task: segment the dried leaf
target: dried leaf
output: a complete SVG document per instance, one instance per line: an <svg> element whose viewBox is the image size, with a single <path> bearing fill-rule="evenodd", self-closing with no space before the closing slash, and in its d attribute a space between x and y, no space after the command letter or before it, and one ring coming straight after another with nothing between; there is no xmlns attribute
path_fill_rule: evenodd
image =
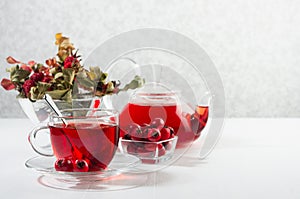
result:
<svg viewBox="0 0 300 199"><path fill-rule="evenodd" d="M16 69L11 71L11 76L10 78L12 82L14 82L18 83L23 80L27 78L30 74L30 71L17 68Z"/></svg>
<svg viewBox="0 0 300 199"><path fill-rule="evenodd" d="M10 56L6 58L6 61L10 64L16 64L21 62L17 60Z"/></svg>
<svg viewBox="0 0 300 199"><path fill-rule="evenodd" d="M62 99L64 95L66 95L68 91L69 93L69 89L64 89L66 90L61 90L47 91L46 93L50 95L53 99Z"/></svg>
<svg viewBox="0 0 300 199"><path fill-rule="evenodd" d="M15 84L14 86L13 81L12 83L9 79L3 78L1 82L1 86L6 90L10 90L15 89Z"/></svg>
<svg viewBox="0 0 300 199"><path fill-rule="evenodd" d="M120 91L126 91L130 89L135 89L143 86L145 82L145 79L141 78L141 77L136 75L132 81L124 86L125 87L119 90Z"/></svg>
<svg viewBox="0 0 300 199"><path fill-rule="evenodd" d="M75 70L71 68L66 68L68 69L64 69L63 72L64 81L69 83L71 86L73 82L75 77Z"/></svg>
<svg viewBox="0 0 300 199"><path fill-rule="evenodd" d="M54 77L55 81L56 80L60 78L63 78L64 76L65 75L61 72L57 73L56 73Z"/></svg>

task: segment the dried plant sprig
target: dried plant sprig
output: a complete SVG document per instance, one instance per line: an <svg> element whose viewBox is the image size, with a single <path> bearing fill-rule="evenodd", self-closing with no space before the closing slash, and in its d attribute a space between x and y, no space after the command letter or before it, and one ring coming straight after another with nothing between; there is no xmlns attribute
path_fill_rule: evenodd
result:
<svg viewBox="0 0 300 199"><path fill-rule="evenodd" d="M1 82L2 87L6 90L12 90L14 89L18 91L18 97L27 98L33 101L43 98L45 94L49 94L53 99L57 99L69 101L77 97L76 94L83 90L91 92L96 96L101 97L107 95L117 94L122 91L126 91L130 89L135 89L141 87L145 82L143 78L137 76L129 83L122 88L120 88L121 83L117 80L109 81L107 80L108 74L104 72L97 66L88 68L89 70L85 69L81 63L81 57L68 37L63 36L60 32L55 35L55 43L58 47L58 51L55 57L50 58L45 61L46 65L32 61L25 63L21 62L10 56L6 60L8 64L12 64L15 65L7 69L10 74L10 79L3 78Z"/></svg>

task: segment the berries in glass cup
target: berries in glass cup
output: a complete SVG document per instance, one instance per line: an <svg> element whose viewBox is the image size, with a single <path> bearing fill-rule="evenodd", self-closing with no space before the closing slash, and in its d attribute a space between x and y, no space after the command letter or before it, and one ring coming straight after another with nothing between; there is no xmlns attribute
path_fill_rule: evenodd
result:
<svg viewBox="0 0 300 199"><path fill-rule="evenodd" d="M126 129L124 136L120 140L120 146L121 152L126 153L137 156L141 159L143 163L150 163L154 164L168 159L172 156L173 152L174 152L177 141L177 136L174 135L174 131L171 127L165 126L165 122L160 118L156 118L148 124L139 125L135 123L130 124Z"/></svg>

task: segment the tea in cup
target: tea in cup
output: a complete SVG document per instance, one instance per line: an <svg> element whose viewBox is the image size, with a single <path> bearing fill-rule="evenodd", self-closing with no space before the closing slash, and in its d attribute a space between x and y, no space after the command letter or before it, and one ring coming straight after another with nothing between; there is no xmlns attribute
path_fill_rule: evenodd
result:
<svg viewBox="0 0 300 199"><path fill-rule="evenodd" d="M33 129L29 135L29 141L35 151L40 154L46 156L50 156L54 155L57 159L54 166L57 171L74 172L88 172L105 170L113 158L116 152L119 138L118 116L117 111L105 109L68 109L61 111L61 116L59 116L54 113L51 114L47 126L40 126ZM43 132L42 129L49 129L52 149L51 153L40 146L36 138L37 134Z"/></svg>

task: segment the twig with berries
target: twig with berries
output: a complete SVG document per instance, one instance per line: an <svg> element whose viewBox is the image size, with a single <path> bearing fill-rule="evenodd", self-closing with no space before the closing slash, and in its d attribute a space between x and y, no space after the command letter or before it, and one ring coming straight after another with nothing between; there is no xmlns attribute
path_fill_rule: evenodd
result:
<svg viewBox="0 0 300 199"><path fill-rule="evenodd" d="M3 78L1 82L2 87L6 90L12 90L14 89L19 92L18 97L30 99L32 101L42 99L45 94L49 94L54 99L69 101L76 97L80 94L80 90L84 90L88 92L94 93L95 96L101 97L107 95L116 94L122 91L126 91L130 89L135 89L143 85L145 80L138 76L137 76L129 83L122 88L120 88L120 81L108 81L107 78L108 74L101 71L99 67L90 67L90 70L85 69L81 63L80 56L68 37L63 37L61 33L55 35L56 40L55 44L58 45L58 52L55 57L46 60L45 65L31 61L24 63L15 59L10 56L6 59L8 64L12 64L16 65L6 70L10 73L10 79Z"/></svg>

